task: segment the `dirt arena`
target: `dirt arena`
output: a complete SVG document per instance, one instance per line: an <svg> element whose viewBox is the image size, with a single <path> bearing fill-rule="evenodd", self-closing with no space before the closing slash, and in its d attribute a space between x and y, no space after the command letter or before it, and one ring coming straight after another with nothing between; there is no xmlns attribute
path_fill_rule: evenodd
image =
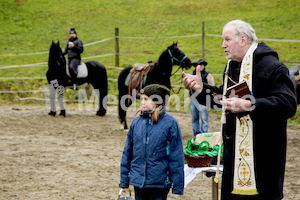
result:
<svg viewBox="0 0 300 200"><path fill-rule="evenodd" d="M76 199L80 200L93 199L113 200L117 199L121 156L127 133L120 129L116 108L110 108L104 117L97 117L94 111L83 110L79 112L78 107L67 106L67 117L52 117L47 115L49 108L45 106L24 106L15 105L11 106L0 106L0 195L0 199L36 199L40 200L57 199ZM288 149L285 184L284 186L285 200L293 200L300 199L300 126L288 126ZM185 189L183 196L169 195L169 200L206 200L211 199L211 179L200 173ZM178 121L182 131L184 145L192 135L191 118L189 113L170 112ZM219 131L219 116L210 113L210 131ZM132 119L134 113L132 110L128 115L128 122ZM273 150L266 148L266 153Z"/></svg>

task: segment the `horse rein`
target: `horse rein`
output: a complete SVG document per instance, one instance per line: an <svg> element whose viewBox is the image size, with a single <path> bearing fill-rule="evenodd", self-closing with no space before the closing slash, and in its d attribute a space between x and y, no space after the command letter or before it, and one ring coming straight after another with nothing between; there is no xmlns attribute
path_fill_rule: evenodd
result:
<svg viewBox="0 0 300 200"><path fill-rule="evenodd" d="M175 72L170 75L173 76L176 72L177 74L177 72L181 67L182 69L181 64L182 64L184 60L188 58L186 55L180 60L173 56L173 55L170 49L168 49L168 52L171 57L171 61L173 66L174 64L174 60L178 62L179 64L179 66ZM180 88L176 93L172 87L171 88L173 93L178 94L180 92L181 88L180 86ZM183 82L181 78L181 83Z"/></svg>
<svg viewBox="0 0 300 200"><path fill-rule="evenodd" d="M181 90L181 86L180 88L176 93L172 87L171 88L173 93L178 94ZM175 72L170 75L173 76L176 72L177 74L177 71L181 68L183 72L183 70L180 65ZM181 79L181 85L183 83L183 79Z"/></svg>
<svg viewBox="0 0 300 200"><path fill-rule="evenodd" d="M177 74L177 72L181 67L182 62L186 59L189 58L185 55L181 60L181 61L175 57L173 55L170 49L168 49L168 52L171 57L171 61L173 66L174 64L174 60L178 62L179 64L179 66L175 72L170 75L173 76L176 72Z"/></svg>

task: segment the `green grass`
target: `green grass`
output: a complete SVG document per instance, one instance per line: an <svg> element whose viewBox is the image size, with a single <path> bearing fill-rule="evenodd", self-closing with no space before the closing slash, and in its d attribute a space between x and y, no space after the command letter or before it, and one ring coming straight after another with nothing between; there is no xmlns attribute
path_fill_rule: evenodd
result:
<svg viewBox="0 0 300 200"><path fill-rule="evenodd" d="M27 53L48 52L51 41L60 41L62 49L69 36L69 29L75 26L79 38L86 44L108 38L114 37L115 28L119 27L120 43L120 66L122 67L136 63L145 63L149 60L156 60L163 50L174 41L178 41L179 47L194 61L202 56L202 37L167 38L165 37L201 34L202 22L205 22L205 34L221 35L223 26L230 20L239 19L249 22L255 28L258 38L268 39L279 39L300 40L300 0L277 0L271 1L259 0L255 1L251 0L238 1L234 0L215 0L211 1L205 0L200 1L192 0L166 0L162 1L154 0L150 1L142 0L137 1L133 0L71 0L51 0L0 0L0 22L1 26L0 33L1 42L0 53L0 67L7 66L48 62L48 54L23 55ZM221 47L222 41L220 37L205 36L205 59L208 63L207 69L215 75L216 83L221 84L221 74L227 61ZM276 42L266 41L266 43L279 53L280 60L290 67L296 64L300 64L300 42ZM47 65L42 66L5 69L0 69L0 77L44 77L47 70ZM6 80L0 79L0 91L7 90L36 90L41 86L46 84L46 80ZM114 53L115 44L113 39L105 42L85 47L82 57L96 56ZM117 79L119 71L108 67L115 65L115 56L109 56L83 60L95 60L102 63L107 67L109 78ZM20 94L1 94L0 99L1 103L10 103L25 95L32 96L37 94L24 93ZM109 93L116 95L117 82L109 81ZM172 78L172 84L180 85L180 74ZM300 123L299 111L292 122ZM125 38L127 37L150 37L147 39Z"/></svg>

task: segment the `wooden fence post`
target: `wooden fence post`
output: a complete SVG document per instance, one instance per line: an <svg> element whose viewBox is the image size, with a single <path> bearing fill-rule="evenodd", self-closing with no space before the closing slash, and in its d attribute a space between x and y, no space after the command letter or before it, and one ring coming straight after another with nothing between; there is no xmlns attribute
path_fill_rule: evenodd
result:
<svg viewBox="0 0 300 200"><path fill-rule="evenodd" d="M202 60L205 60L205 26L203 25L205 25L203 21L202 24Z"/></svg>
<svg viewBox="0 0 300 200"><path fill-rule="evenodd" d="M115 28L115 66L118 67L119 67L119 28Z"/></svg>

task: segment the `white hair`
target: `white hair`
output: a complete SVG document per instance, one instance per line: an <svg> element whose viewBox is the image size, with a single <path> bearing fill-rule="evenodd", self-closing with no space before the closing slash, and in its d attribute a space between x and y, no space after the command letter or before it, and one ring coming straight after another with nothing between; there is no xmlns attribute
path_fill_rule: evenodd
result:
<svg viewBox="0 0 300 200"><path fill-rule="evenodd" d="M255 31L251 25L250 24L240 20L234 20L229 22L224 26L223 31L228 28L231 27L233 27L234 30L236 35L237 40L243 35L245 34L246 35L248 39L248 43L250 43L257 42L258 40L256 36Z"/></svg>

